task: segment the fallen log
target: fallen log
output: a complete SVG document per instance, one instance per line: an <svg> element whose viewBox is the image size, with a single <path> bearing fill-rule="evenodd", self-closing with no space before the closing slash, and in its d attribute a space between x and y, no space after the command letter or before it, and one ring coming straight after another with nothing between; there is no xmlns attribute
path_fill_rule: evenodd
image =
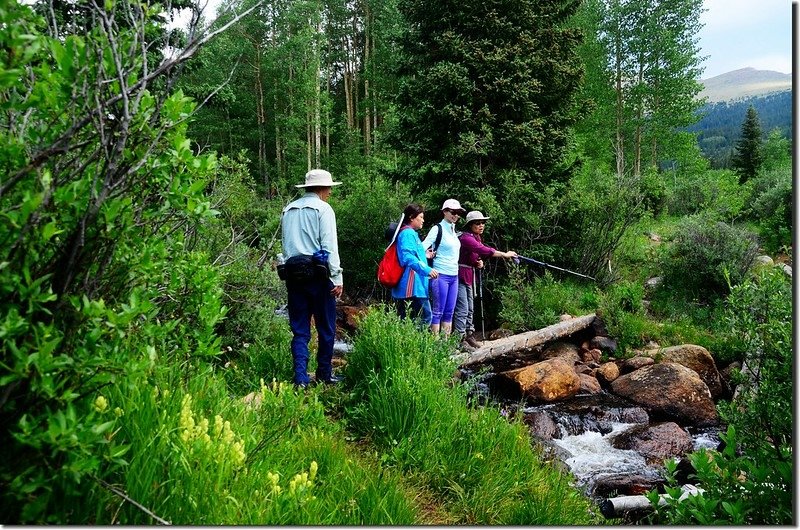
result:
<svg viewBox="0 0 800 530"><path fill-rule="evenodd" d="M538 330L531 331L492 341L486 341L459 364L464 368L482 364L522 349L530 349L548 342L566 337L590 327L596 318L595 313L570 319Z"/></svg>
<svg viewBox="0 0 800 530"><path fill-rule="evenodd" d="M632 496L623 496L606 499L599 504L601 514L608 519L617 518L621 518L628 514L635 512L651 511L653 507L649 499L643 495L636 495ZM703 494L704 490L695 486L690 484L686 484L681 487L683 491L679 498L679 502L684 500L690 496ZM667 506L667 494L661 494L659 497L658 506Z"/></svg>

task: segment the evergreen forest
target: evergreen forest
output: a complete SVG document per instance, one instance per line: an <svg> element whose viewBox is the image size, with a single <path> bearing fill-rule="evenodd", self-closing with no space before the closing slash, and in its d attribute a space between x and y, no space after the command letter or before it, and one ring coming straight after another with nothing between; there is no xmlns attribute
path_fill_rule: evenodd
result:
<svg viewBox="0 0 800 530"><path fill-rule="evenodd" d="M569 473L544 456L524 424L470 398L470 381L454 381L453 340L440 340L394 314L389 293L376 281L376 268L385 248L384 230L413 201L427 208L423 234L441 219L440 205L449 197L490 217L484 242L592 277L596 282L498 259L487 264L481 314L485 327L518 333L554 324L562 314L599 314L625 359L652 340L663 346L688 343L705 347L720 365L749 365L751 375L734 373L742 392L718 406L725 447L691 454L692 474L704 494L680 501L670 466L665 505L654 505L647 524L794 524L792 298L793 223L791 137L773 114L791 95L709 106L699 99L701 0L223 0L212 14L201 0L0 0L0 442L6 454L0 467L0 523L132 525L603 525L597 506L576 488ZM325 168L342 184L331 195L345 280L341 306L358 307L357 326L338 337L351 346L341 367L343 385L294 389L285 285L276 275L281 213L311 168ZM653 291L643 287L654 276L661 280Z"/></svg>

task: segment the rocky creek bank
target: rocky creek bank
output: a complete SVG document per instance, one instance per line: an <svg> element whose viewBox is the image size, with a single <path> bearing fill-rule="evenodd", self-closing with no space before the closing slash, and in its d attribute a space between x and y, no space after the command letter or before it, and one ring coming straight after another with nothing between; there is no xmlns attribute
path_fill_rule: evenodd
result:
<svg viewBox="0 0 800 530"><path fill-rule="evenodd" d="M730 374L735 365L719 369L709 351L698 345L686 344L663 348L653 342L627 359L618 357L616 342L607 333L601 319L593 314L579 317L563 316L561 322L543 329L516 335L490 337L474 352L456 357L460 362L459 378L476 382L474 394L486 402L491 402L511 416L521 415L530 432L553 458L575 473L580 486L592 497L601 498L619 495L638 495L664 484L663 463L665 459L679 459L699 447L716 447L719 419L716 410L716 401L731 398ZM580 454L600 447L601 440L605 448L595 455Z"/></svg>

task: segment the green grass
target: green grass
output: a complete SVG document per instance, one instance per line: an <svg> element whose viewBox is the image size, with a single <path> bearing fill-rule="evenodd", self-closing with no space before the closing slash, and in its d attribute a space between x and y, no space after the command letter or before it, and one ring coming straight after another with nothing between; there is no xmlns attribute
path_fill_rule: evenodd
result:
<svg viewBox="0 0 800 530"><path fill-rule="evenodd" d="M402 486L399 474L381 468L376 459L357 449L346 440L340 425L327 419L318 390L298 394L289 383L275 383L263 386L257 394L260 405L248 406L238 397L228 396L223 378L209 369L191 379L185 392L176 381L161 380L162 385L140 386L109 396L110 403L123 409L115 435L131 444L130 461L123 475L116 477L116 487L163 520L182 525L365 525L408 525L418 522L421 516L413 501L413 492ZM101 524L154 524L157 520L140 508L104 492L98 502L108 507L93 522Z"/></svg>
<svg viewBox="0 0 800 530"><path fill-rule="evenodd" d="M570 478L544 462L541 456L533 447L525 426L518 422L511 423L494 408L469 408L466 397L467 387L452 380L455 365L449 359L450 345L436 340L427 333L416 330L412 323L399 321L395 315L379 310L372 310L362 322L353 350L349 355L346 376L351 383L349 400L346 410L348 425L357 436L369 438L383 455L386 464L416 478L420 485L433 492L441 501L455 524L493 524L570 525L595 523L589 501L570 485Z"/></svg>

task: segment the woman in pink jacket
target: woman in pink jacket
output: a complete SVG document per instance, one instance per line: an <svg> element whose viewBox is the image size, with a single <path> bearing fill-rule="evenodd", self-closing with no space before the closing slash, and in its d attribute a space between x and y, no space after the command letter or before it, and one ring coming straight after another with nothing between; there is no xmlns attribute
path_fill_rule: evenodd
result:
<svg viewBox="0 0 800 530"><path fill-rule="evenodd" d="M463 232L459 237L461 244L459 257L458 286L458 293L454 316L454 323L455 333L461 338L461 348L467 351L472 351L480 345L473 336L475 330L473 321L474 309L474 299L475 269L482 269L484 265L483 260L489 257L514 258L519 255L513 251L503 252L483 244L481 237L484 231L486 222L489 218L485 216L479 211L470 211L466 217L466 224Z"/></svg>

